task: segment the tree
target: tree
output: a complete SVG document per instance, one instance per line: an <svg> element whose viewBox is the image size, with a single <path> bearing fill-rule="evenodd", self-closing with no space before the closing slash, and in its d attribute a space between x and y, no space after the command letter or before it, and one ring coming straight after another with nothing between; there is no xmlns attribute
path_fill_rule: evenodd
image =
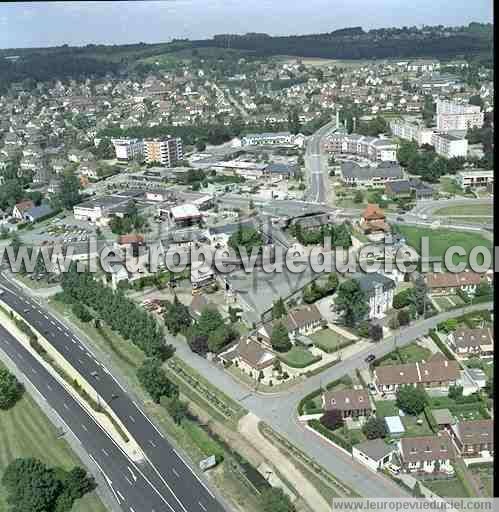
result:
<svg viewBox="0 0 499 512"><path fill-rule="evenodd" d="M54 201L57 208L71 209L81 201L80 191L80 183L73 169L68 169L63 175L61 179L59 192L56 196Z"/></svg>
<svg viewBox="0 0 499 512"><path fill-rule="evenodd" d="M388 327L392 330L397 330L400 326L400 324L398 320L397 315L393 315L390 319L388 323Z"/></svg>
<svg viewBox="0 0 499 512"><path fill-rule="evenodd" d="M361 190L357 190L355 194L353 199L354 203L358 204L363 202L364 199L364 195L362 191Z"/></svg>
<svg viewBox="0 0 499 512"><path fill-rule="evenodd" d="M286 313L286 307L284 301L281 296L279 299L273 303L272 314L273 319L279 319L285 315Z"/></svg>
<svg viewBox="0 0 499 512"><path fill-rule="evenodd" d="M414 288L406 288L406 289L394 295L392 304L393 308L397 309L401 309L413 303L414 299Z"/></svg>
<svg viewBox="0 0 499 512"><path fill-rule="evenodd" d="M482 281L477 285L475 293L475 296L480 297L492 296L492 289L491 285L487 282L486 281Z"/></svg>
<svg viewBox="0 0 499 512"><path fill-rule="evenodd" d="M333 431L343 426L344 422L341 410L336 409L332 409L325 412L322 416L320 420L321 424L328 429Z"/></svg>
<svg viewBox="0 0 499 512"><path fill-rule="evenodd" d="M297 512L295 507L288 496L284 492L281 488L270 488L263 490L260 494L260 498L261 508L262 512Z"/></svg>
<svg viewBox="0 0 499 512"><path fill-rule="evenodd" d="M192 321L188 307L180 302L176 294L175 293L173 303L167 302L164 315L163 316L165 324L169 331L175 336L180 332L182 332L191 325Z"/></svg>
<svg viewBox="0 0 499 512"><path fill-rule="evenodd" d="M452 399L453 400L458 400L463 397L463 386L455 385L450 385L449 388L448 393L448 397Z"/></svg>
<svg viewBox="0 0 499 512"><path fill-rule="evenodd" d="M141 384L151 397L155 403L159 403L162 396L172 397L178 395L178 387L170 381L167 376L165 371L162 367L162 363L158 359L148 358L143 363L141 367L137 371L137 376Z"/></svg>
<svg viewBox="0 0 499 512"><path fill-rule="evenodd" d="M426 393L423 389L411 386L402 386L397 390L396 399L397 406L406 413L412 415L417 415L423 412L424 408L428 401Z"/></svg>
<svg viewBox="0 0 499 512"><path fill-rule="evenodd" d="M369 310L369 306L364 291L361 289L358 281L354 279L348 279L339 285L335 300L335 311L342 315L345 325L349 327L353 327L361 320L365 317Z"/></svg>
<svg viewBox="0 0 499 512"><path fill-rule="evenodd" d="M16 512L44 512L53 510L57 499L63 490L63 486L61 481L57 479L54 469L49 468L39 460L32 458L16 459L7 466L2 479L2 483L8 494L8 502Z"/></svg>
<svg viewBox="0 0 499 512"><path fill-rule="evenodd" d="M404 310L400 310L397 314L397 319L400 326L405 326L409 324L411 319L409 311L406 309L402 309Z"/></svg>
<svg viewBox="0 0 499 512"><path fill-rule="evenodd" d="M183 419L186 417L188 409L187 403L180 400L176 395L170 398L166 397L161 399L161 403L165 408L172 418L177 425L181 424Z"/></svg>
<svg viewBox="0 0 499 512"><path fill-rule="evenodd" d="M204 357L209 350L208 345L208 336L199 334L194 334L191 336L187 336L189 346L192 352L196 353Z"/></svg>
<svg viewBox="0 0 499 512"><path fill-rule="evenodd" d="M224 326L224 321L219 311L213 308L204 308L198 320L195 325L195 332L200 335L204 335L209 337L211 333Z"/></svg>
<svg viewBox="0 0 499 512"><path fill-rule="evenodd" d="M273 326L271 334L271 342L272 348L278 352L286 352L290 350L292 345L289 339L288 331L282 322L278 322Z"/></svg>
<svg viewBox="0 0 499 512"><path fill-rule="evenodd" d="M237 231L232 234L229 239L228 244L239 256L239 248L244 247L249 255L251 254L253 247L261 248L263 241L262 236L256 229L249 227L242 226L240 225Z"/></svg>
<svg viewBox="0 0 499 512"><path fill-rule="evenodd" d="M208 337L208 348L210 352L217 353L221 351L225 346L237 339L239 335L237 331L231 326L220 325L217 329L210 333Z"/></svg>
<svg viewBox="0 0 499 512"><path fill-rule="evenodd" d="M93 318L93 317L86 307L82 304L80 303L76 303L72 305L72 311L78 319L85 323L86 323L90 322Z"/></svg>
<svg viewBox="0 0 499 512"><path fill-rule="evenodd" d="M371 416L362 427L362 431L366 437L370 440L380 438L385 438L387 434L387 429L386 424L383 418L379 418L375 416Z"/></svg>
<svg viewBox="0 0 499 512"><path fill-rule="evenodd" d="M418 152L417 142L403 140L400 144L397 150L397 158L402 166L407 167L410 161L417 158Z"/></svg>
<svg viewBox="0 0 499 512"><path fill-rule="evenodd" d="M415 486L414 486L412 491L414 499L415 498L423 498L425 497L422 491L420 482L418 481L416 481Z"/></svg>
<svg viewBox="0 0 499 512"><path fill-rule="evenodd" d="M114 158L115 154L114 146L109 138L104 138L99 141L99 145L95 148L94 152L95 156L99 159L110 159Z"/></svg>
<svg viewBox="0 0 499 512"><path fill-rule="evenodd" d="M14 406L22 396L24 391L23 384L19 383L15 376L8 371L4 366L0 366L0 410L7 410Z"/></svg>
<svg viewBox="0 0 499 512"><path fill-rule="evenodd" d="M73 504L76 500L81 498L86 494L95 490L96 486L94 478L87 475L87 473L82 467L74 467L61 479L63 487L62 493L58 496L55 507L54 512L67 512L72 509Z"/></svg>
<svg viewBox="0 0 499 512"><path fill-rule="evenodd" d="M381 325L372 323L369 326L369 337L375 342L376 342L380 341L383 337L383 329Z"/></svg>

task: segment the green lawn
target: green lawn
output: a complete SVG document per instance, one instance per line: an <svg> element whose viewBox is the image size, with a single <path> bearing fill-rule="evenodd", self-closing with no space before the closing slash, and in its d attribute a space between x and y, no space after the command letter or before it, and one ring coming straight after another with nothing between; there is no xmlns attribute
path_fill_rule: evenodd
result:
<svg viewBox="0 0 499 512"><path fill-rule="evenodd" d="M395 400L381 400L375 402L376 412L376 416L383 417L398 416L398 408Z"/></svg>
<svg viewBox="0 0 499 512"><path fill-rule="evenodd" d="M441 258L443 263L446 250L453 246L458 246L463 248L466 254L464 257L456 255L453 256L453 262L456 264L462 261L467 261L467 257L473 248L477 246L483 246L492 251L492 246L491 242L478 233L468 231L466 232L448 229L435 229L412 226L397 225L398 231L405 237L407 244L414 248L420 255L421 251L421 238L428 237L429 256Z"/></svg>
<svg viewBox="0 0 499 512"><path fill-rule="evenodd" d="M450 478L452 479L447 479L427 481L423 482L425 486L438 495L444 498L446 497L451 498L469 497L467 492L460 480L457 478Z"/></svg>
<svg viewBox="0 0 499 512"><path fill-rule="evenodd" d="M402 416L401 419L406 431L405 434L407 436L418 436L433 435L433 431L431 430L424 414L417 416L409 416L411 415ZM418 420L422 422L421 424L416 423Z"/></svg>
<svg viewBox="0 0 499 512"><path fill-rule="evenodd" d="M423 360L428 361L432 354L429 349L421 346L414 342L398 350L402 359L403 363L412 363L419 362Z"/></svg>
<svg viewBox="0 0 499 512"><path fill-rule="evenodd" d="M485 217L488 216L493 217L493 208L492 204L469 204L471 205L450 206L439 209L433 212L435 216L445 216L450 217L454 215L458 216L465 215L476 216L481 215Z"/></svg>
<svg viewBox="0 0 499 512"><path fill-rule="evenodd" d="M442 192L449 194L456 195L464 195L464 192L453 178L446 177L442 177L440 180L440 185Z"/></svg>
<svg viewBox="0 0 499 512"><path fill-rule="evenodd" d="M279 354L281 361L287 365L294 368L304 368L320 360L315 356L312 355L310 351L306 348L298 345L294 345L289 351L285 353Z"/></svg>
<svg viewBox="0 0 499 512"><path fill-rule="evenodd" d="M330 353L337 351L340 347L349 341L338 333L328 328L316 332L308 337L313 341L313 342L316 347L325 351L325 352Z"/></svg>
<svg viewBox="0 0 499 512"><path fill-rule="evenodd" d="M484 490L484 494L489 497L493 497L493 480L494 468L493 463L484 463L480 464L474 464L467 467L473 474L479 478L479 484L483 485Z"/></svg>
<svg viewBox="0 0 499 512"><path fill-rule="evenodd" d="M5 411L0 411L0 475L14 458L24 457L34 457L39 459L51 466L58 466L68 469L82 464L64 439L57 438L58 433L32 398L26 394L12 409ZM72 512L105 512L106 509L94 491L75 503ZM2 487L0 485L0 512L4 512L8 510Z"/></svg>
<svg viewBox="0 0 499 512"><path fill-rule="evenodd" d="M470 368L479 368L483 370L486 375L489 379L493 377L494 367L493 358L481 359L477 357L473 357L464 362L465 365Z"/></svg>

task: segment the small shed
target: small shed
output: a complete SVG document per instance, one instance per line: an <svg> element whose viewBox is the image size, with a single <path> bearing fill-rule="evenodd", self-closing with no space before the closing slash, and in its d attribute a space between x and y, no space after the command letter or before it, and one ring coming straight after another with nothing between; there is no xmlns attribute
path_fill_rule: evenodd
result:
<svg viewBox="0 0 499 512"><path fill-rule="evenodd" d="M393 437L398 437L405 433L405 428L399 416L391 416L389 417L385 417L385 421L388 431L389 435Z"/></svg>
<svg viewBox="0 0 499 512"><path fill-rule="evenodd" d="M454 423L454 419L452 414L449 409L445 408L440 409L432 409L431 413L433 417L439 428L443 428L448 427Z"/></svg>

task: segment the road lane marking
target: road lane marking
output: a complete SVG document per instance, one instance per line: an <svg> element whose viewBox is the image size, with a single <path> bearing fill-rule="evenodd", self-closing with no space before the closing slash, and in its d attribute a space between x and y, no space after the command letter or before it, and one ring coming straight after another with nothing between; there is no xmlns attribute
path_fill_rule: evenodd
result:
<svg viewBox="0 0 499 512"><path fill-rule="evenodd" d="M200 502L198 502L199 506L206 512L207 510L205 506Z"/></svg>
<svg viewBox="0 0 499 512"><path fill-rule="evenodd" d="M109 457L109 453L103 448L101 450L104 454L105 455Z"/></svg>
<svg viewBox="0 0 499 512"><path fill-rule="evenodd" d="M184 464L199 482L205 489L210 495L213 499L215 499L214 495L212 493L208 488L206 485L191 468L185 461L175 448L172 448L173 451L177 456Z"/></svg>
<svg viewBox="0 0 499 512"><path fill-rule="evenodd" d="M179 477L180 479L180 476L178 472L173 468L172 467L172 471L178 479Z"/></svg>
<svg viewBox="0 0 499 512"><path fill-rule="evenodd" d="M147 441L155 448L157 447L155 443L151 440Z"/></svg>

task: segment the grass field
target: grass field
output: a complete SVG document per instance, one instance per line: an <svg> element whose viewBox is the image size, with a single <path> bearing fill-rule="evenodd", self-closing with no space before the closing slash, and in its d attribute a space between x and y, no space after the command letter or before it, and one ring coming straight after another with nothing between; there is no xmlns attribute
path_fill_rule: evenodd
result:
<svg viewBox="0 0 499 512"><path fill-rule="evenodd" d="M438 495L445 498L446 497L451 498L468 497L466 490L461 482L458 478L450 478L452 479L447 479L427 481L423 482L425 486Z"/></svg>
<svg viewBox="0 0 499 512"><path fill-rule="evenodd" d="M313 341L314 345L326 352L330 353L338 350L339 346L347 341L347 339L336 332L330 329L323 329L316 332L308 337Z"/></svg>
<svg viewBox="0 0 499 512"><path fill-rule="evenodd" d="M494 467L492 463L485 463L481 464L477 464L468 466L468 468L473 474L479 478L479 485L483 486L484 495L491 497L493 496L493 481Z"/></svg>
<svg viewBox="0 0 499 512"><path fill-rule="evenodd" d="M0 411L0 474L2 474L9 463L16 458L23 457L34 457L39 459L51 466L59 466L65 469L70 469L75 466L82 465L65 440L57 438L58 433L31 397L26 394L12 409L5 411ZM106 509L94 491L75 503L72 512L106 512ZM0 485L0 512L7 512L8 509L2 487Z"/></svg>
<svg viewBox="0 0 499 512"><path fill-rule="evenodd" d="M428 423L424 414L420 414L419 416L409 416L411 415L402 416L401 419L406 431L405 434L407 436L418 436L433 435L433 432L430 427ZM420 424L416 423L419 421L423 423Z"/></svg>
<svg viewBox="0 0 499 512"><path fill-rule="evenodd" d="M279 354L279 358L287 365L294 368L303 368L312 364L318 361L317 357L312 354L309 350L303 347L295 345L289 351L285 353Z"/></svg>
<svg viewBox="0 0 499 512"><path fill-rule="evenodd" d="M488 216L492 217L493 213L493 208L492 204L475 204L477 205L469 204L471 205L450 206L439 209L433 212L436 216L445 216L450 217L455 215L458 216L464 215L463 216L471 215L469 216Z"/></svg>
<svg viewBox="0 0 499 512"><path fill-rule="evenodd" d="M448 194L457 195L464 195L463 191L453 178L447 177L442 177L440 180L440 187L442 191L443 192Z"/></svg>
<svg viewBox="0 0 499 512"><path fill-rule="evenodd" d="M462 261L467 261L467 257L473 248L477 246L483 246L491 250L492 246L491 242L478 233L467 231L466 232L447 229L435 229L410 226L397 225L398 230L405 237L408 244L412 247L420 254L421 252L421 240L424 236L428 238L429 256L442 258L442 263L446 251L449 247L456 246L462 247L465 251L467 256L462 257L457 255L453 256L454 265Z"/></svg>
<svg viewBox="0 0 499 512"><path fill-rule="evenodd" d="M423 360L427 361L431 356L431 351L427 348L421 346L416 343L412 343L398 350L404 363L412 363L419 362Z"/></svg>
<svg viewBox="0 0 499 512"><path fill-rule="evenodd" d="M376 412L376 417L383 417L398 416L398 408L395 400L381 400L375 402Z"/></svg>

